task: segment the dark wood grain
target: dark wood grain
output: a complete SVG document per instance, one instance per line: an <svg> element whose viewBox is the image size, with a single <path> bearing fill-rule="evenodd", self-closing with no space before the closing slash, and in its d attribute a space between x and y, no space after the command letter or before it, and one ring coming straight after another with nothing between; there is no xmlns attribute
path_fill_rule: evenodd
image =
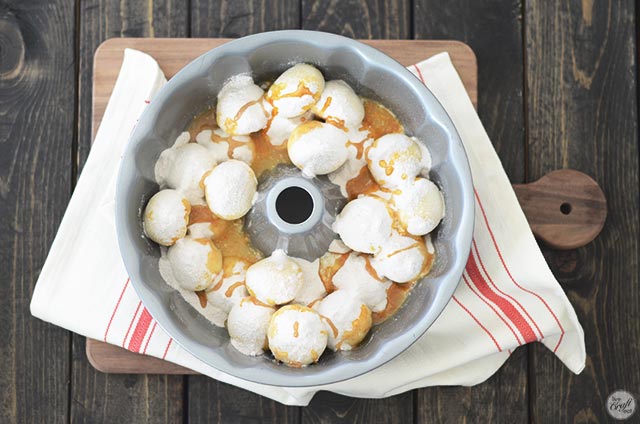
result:
<svg viewBox="0 0 640 424"><path fill-rule="evenodd" d="M608 199L609 215L601 235L591 244L572 253L558 253L545 248L546 256L568 295L584 328L587 353L587 368L578 376L574 375L541 345L532 348L530 375L532 419L537 422L603 422L611 420L606 411L605 399L613 390L622 389L638 394L640 383L640 325L639 246L638 145L636 29L634 5L632 1L610 1L554 2L532 0L527 2L525 18L527 58L526 66L527 102L527 126L529 142L529 179L536 179L551 169L572 167L591 175L600 183Z"/></svg>
<svg viewBox="0 0 640 424"><path fill-rule="evenodd" d="M73 139L75 90L74 61L74 0L52 0L45 6L35 1L0 1L0 423L41 422L66 423L69 415L68 405L70 336L68 332L33 318L28 311L33 288L69 198L72 177L70 153Z"/></svg>
<svg viewBox="0 0 640 424"><path fill-rule="evenodd" d="M453 0L445 3L435 0L416 0L413 20L416 38L446 38L462 40L471 46L477 57L479 73L478 84L478 109L479 115L511 181L515 183L523 182L525 177L525 142L523 97L523 55L521 10L522 6L520 0L480 1ZM528 419L527 360L527 347L520 347L498 372L486 382L471 388L454 388L440 387L421 389L416 392L416 417L418 422L459 422L467 420L471 422L524 422Z"/></svg>
<svg viewBox="0 0 640 424"><path fill-rule="evenodd" d="M182 422L184 413L183 404L183 382L187 377L171 375L109 374L98 372L88 364L84 350L84 337L74 337L72 363L73 371L71 399L71 422L84 423L174 423Z"/></svg>
<svg viewBox="0 0 640 424"><path fill-rule="evenodd" d="M81 0L79 12L80 28L78 62L79 60L79 107L78 146L76 160L79 172L81 171L93 141L91 125L91 91L93 75L93 56L96 49L102 42L109 38L118 37L186 37L188 33L188 8L183 0L134 0L123 2L116 0Z"/></svg>
<svg viewBox="0 0 640 424"><path fill-rule="evenodd" d="M224 37L235 38L263 31L290 29L296 29L300 27L299 18L299 0L248 0L244 1L228 0L191 0L191 37Z"/></svg>
<svg viewBox="0 0 640 424"><path fill-rule="evenodd" d="M183 420L183 398L186 387L182 376L111 375L103 374L95 370L86 359L84 338L74 334L71 387L71 420L79 422L174 422ZM114 0L84 0L79 3L79 63L78 146L75 158L77 167L80 171L91 146L91 91L93 71L92 67L94 51L101 42L111 37L132 36L148 36L165 37L186 36L188 31L188 10L185 2L174 0L157 1L137 0L125 2Z"/></svg>
<svg viewBox="0 0 640 424"><path fill-rule="evenodd" d="M302 0L302 29L316 30L340 34L353 38L370 39L400 39L411 38L411 2L407 0L377 1L353 0L324 0L320 1L310 0Z"/></svg>
<svg viewBox="0 0 640 424"><path fill-rule="evenodd" d="M216 381L206 377L196 377L190 376L189 406L188 413L190 423L227 423L242 424L257 423L292 424L300 422L300 412L301 408L286 406L240 388Z"/></svg>
<svg viewBox="0 0 640 424"><path fill-rule="evenodd" d="M295 0L255 1L213 0L215 1L191 0L191 37L237 37L268 30L300 28L300 16L299 2ZM297 423L300 419L299 408L287 407L269 399L235 387L221 383L204 376L188 376L188 414L190 423L203 423L216 422L221 423L252 422Z"/></svg>
<svg viewBox="0 0 640 424"><path fill-rule="evenodd" d="M416 0L413 18L416 39L454 39L463 41L469 45L476 54L478 63L478 88L479 94L478 113L512 183L521 183L525 181L524 165L525 161L525 141L523 99L523 81L522 4L520 0L452 0L445 2L438 0Z"/></svg>
<svg viewBox="0 0 640 424"><path fill-rule="evenodd" d="M312 30L318 30L346 35L355 38L411 38L410 27L410 2L401 0L383 2L349 1L314 1L302 0L302 28ZM302 410L302 418L304 422L325 423L341 422L348 423L364 423L377 422L404 423L413 421L413 396L410 392L384 399L375 400L350 398L329 392L317 393L308 407Z"/></svg>

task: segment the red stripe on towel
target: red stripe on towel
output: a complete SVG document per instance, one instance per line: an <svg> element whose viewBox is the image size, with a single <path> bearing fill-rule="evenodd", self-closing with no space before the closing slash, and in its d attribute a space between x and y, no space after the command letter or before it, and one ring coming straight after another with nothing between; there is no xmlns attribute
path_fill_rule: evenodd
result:
<svg viewBox="0 0 640 424"><path fill-rule="evenodd" d="M418 66L414 64L413 66L416 71L417 71L419 79L420 79L423 84L427 84L426 83L421 71Z"/></svg>
<svg viewBox="0 0 640 424"><path fill-rule="evenodd" d="M494 307L493 305L489 303L486 299L473 289L473 288L469 283L465 275L463 273L463 279L465 283L472 292L481 300L494 311L494 312L503 322L507 326L514 336L516 340L518 345L521 345L522 343L520 338L510 325Z"/></svg>
<svg viewBox="0 0 640 424"><path fill-rule="evenodd" d="M482 295L495 304L516 327L527 343L536 340L536 336L531 327L526 320L512 304L492 290L480 272L473 254L469 256L466 268L466 271L471 280Z"/></svg>
<svg viewBox="0 0 640 424"><path fill-rule="evenodd" d="M547 303L541 296L534 292L523 287L517 283L511 274L506 265L489 224L485 211L476 189L474 188L474 193L477 200L486 225L495 248L498 254L500 260L504 268L511 280L517 287L526 292L534 296L540 300L553 317L558 325L561 332L561 336L558 343L554 349L554 353L556 352L563 338L564 333L565 333L564 329L556 315L552 310Z"/></svg>
<svg viewBox="0 0 640 424"><path fill-rule="evenodd" d="M481 268L492 286L502 295L506 297L516 304L524 313L533 324L537 330L539 334L541 339L545 337L536 322L518 300L513 297L507 293L503 292L494 282L490 275L487 271L485 267L482 259L479 252L475 239L472 239L473 247L476 253L477 258Z"/></svg>
<svg viewBox="0 0 640 424"><path fill-rule="evenodd" d="M491 339L496 346L499 352L503 352L500 346L494 337L489 331L462 303L457 299L455 295L452 298L463 310L467 312L467 313L485 332Z"/></svg>
<svg viewBox="0 0 640 424"><path fill-rule="evenodd" d="M133 334L129 343L128 350L135 352L139 352L143 340L149 328L152 319L151 315L146 308L143 308L142 312L134 330Z"/></svg>
<svg viewBox="0 0 640 424"><path fill-rule="evenodd" d="M107 336L111 325L115 315L118 309L122 299L130 280L128 277L127 279L115 306L109 321L105 331L103 340L106 342L107 340Z"/></svg>
<svg viewBox="0 0 640 424"><path fill-rule="evenodd" d="M148 337L144 347L143 354L146 354L147 348L157 326L157 322L154 321L149 337Z"/></svg>
<svg viewBox="0 0 640 424"><path fill-rule="evenodd" d="M165 359L168 352L170 346L171 346L173 340L174 339L170 338L168 343L165 349L164 353L162 357L163 361Z"/></svg>
<svg viewBox="0 0 640 424"><path fill-rule="evenodd" d="M127 338L133 325L133 323L135 319L142 304L142 303L143 302L139 301L138 305L134 314L132 318L129 326L122 343L122 346L124 349Z"/></svg>

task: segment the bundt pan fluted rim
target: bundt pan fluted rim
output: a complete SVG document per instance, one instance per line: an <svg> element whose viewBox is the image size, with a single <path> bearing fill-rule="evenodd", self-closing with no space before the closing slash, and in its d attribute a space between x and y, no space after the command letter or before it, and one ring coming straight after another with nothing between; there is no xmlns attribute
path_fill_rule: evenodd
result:
<svg viewBox="0 0 640 424"><path fill-rule="evenodd" d="M418 79L399 63L376 49L349 38L321 32L290 30L257 34L229 42L202 55L187 65L161 89L141 116L124 153L118 176L116 194L116 224L120 251L133 286L144 305L162 328L183 348L205 363L227 374L253 382L278 386L301 387L330 384L355 377L379 367L405 351L431 326L450 300L459 282L469 253L473 229L474 206L471 175L462 142L450 118L435 97ZM268 356L246 357L231 346L225 329L213 326L162 280L158 270L159 247L142 235L141 211L148 200L158 189L154 176L154 165L161 151L170 146L196 113L211 105L225 80L236 74L250 72L257 81L270 79L298 61L316 65L328 79L344 79L359 95L379 101L396 113L410 135L426 141L434 160L430 176L443 190L447 215L433 235L437 258L431 273L416 285L403 307L392 317L380 325L374 327L361 346L349 352L338 353L326 352L317 364L297 369L277 363Z"/></svg>

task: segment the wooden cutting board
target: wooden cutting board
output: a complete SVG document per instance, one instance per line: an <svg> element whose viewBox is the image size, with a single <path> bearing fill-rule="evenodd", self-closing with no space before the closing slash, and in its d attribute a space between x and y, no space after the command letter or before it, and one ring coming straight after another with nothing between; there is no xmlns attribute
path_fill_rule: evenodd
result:
<svg viewBox="0 0 640 424"><path fill-rule="evenodd" d="M571 170L562 170L550 173L534 183L514 186L519 200L535 235L555 248L568 249L582 246L594 239L603 227L606 216L606 200L597 183L584 174ZM92 131L94 136L99 126L122 63L124 48L132 48L146 52L156 59L166 76L170 78L189 62L209 50L229 41L231 39L174 39L118 38L105 41L95 52L94 63ZM404 65L409 66L444 51L448 52L474 105L477 106L477 65L475 55L468 45L457 41L411 40L363 40L363 42L381 50ZM89 362L98 370L109 373L172 374L194 374L193 371L159 359L131 352L119 347L87 338L86 351Z"/></svg>

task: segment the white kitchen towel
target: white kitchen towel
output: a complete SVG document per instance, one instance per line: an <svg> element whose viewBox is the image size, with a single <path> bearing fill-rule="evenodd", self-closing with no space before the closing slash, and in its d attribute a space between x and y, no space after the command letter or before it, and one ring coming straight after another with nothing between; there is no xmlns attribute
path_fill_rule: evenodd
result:
<svg viewBox="0 0 640 424"><path fill-rule="evenodd" d="M410 68L431 90L450 115L463 141L468 155L475 187L475 226L472 250L461 282L452 299L436 322L413 346L390 362L362 376L331 385L307 388L272 387L244 381L207 366L184 350L160 328L136 295L120 258L114 223L115 181L121 155L139 115L167 80L155 60L142 52L128 49L124 55L124 61L94 144L37 283L31 303L32 315L85 336L121 346L130 350L168 360L220 380L290 405L306 405L317 391L326 390L350 396L372 398L385 397L416 388L437 385L474 385L486 380L500 367L517 347L529 342L540 341L559 357L568 368L578 374L585 366L584 334L571 305L543 258L498 157L447 53L441 53Z"/></svg>

